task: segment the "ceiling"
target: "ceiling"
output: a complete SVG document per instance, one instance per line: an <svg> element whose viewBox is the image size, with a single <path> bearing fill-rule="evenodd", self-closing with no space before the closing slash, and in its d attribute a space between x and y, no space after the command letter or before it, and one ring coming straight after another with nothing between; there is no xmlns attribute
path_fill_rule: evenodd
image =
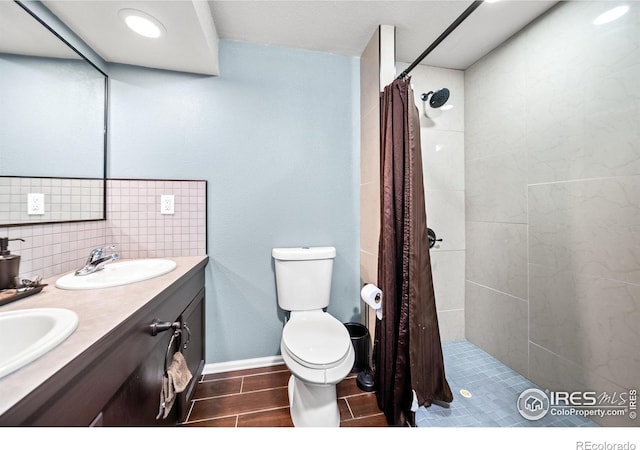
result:
<svg viewBox="0 0 640 450"><path fill-rule="evenodd" d="M218 74L217 38L311 50L358 57L379 24L396 26L396 60L411 63L473 2L467 0L423 1L377 0L335 1L299 0L295 1L247 0L206 1L196 0L161 1L93 0L43 0L44 4L107 61L195 73ZM495 3L484 3L421 63L446 68L465 69L556 3L552 1L505 1ZM138 37L128 30L119 19L117 13L122 8L140 9L160 20L168 31L166 38L155 41Z"/></svg>
<svg viewBox="0 0 640 450"><path fill-rule="evenodd" d="M43 0L42 3L106 61L170 70L218 75L218 38L209 5L206 1L190 0L167 1L135 0ZM139 36L129 29L119 17L118 12L127 8L140 10L158 19L167 30L166 36L156 40Z"/></svg>
<svg viewBox="0 0 640 450"><path fill-rule="evenodd" d="M45 28L22 9L12 2L0 1L0 53L35 56L42 56L69 59L80 59L78 55L60 40L56 38Z"/></svg>

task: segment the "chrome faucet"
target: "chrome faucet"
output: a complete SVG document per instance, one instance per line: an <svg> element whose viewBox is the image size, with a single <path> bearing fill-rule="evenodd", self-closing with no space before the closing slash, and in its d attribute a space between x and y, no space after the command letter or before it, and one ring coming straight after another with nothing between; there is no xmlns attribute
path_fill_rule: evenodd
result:
<svg viewBox="0 0 640 450"><path fill-rule="evenodd" d="M103 269L105 264L111 261L113 261L119 258L118 253L106 254L104 252L115 249L115 246L110 246L103 248L96 248L92 250L86 263L85 262L85 266L75 272L75 276L82 276L97 272L98 271Z"/></svg>

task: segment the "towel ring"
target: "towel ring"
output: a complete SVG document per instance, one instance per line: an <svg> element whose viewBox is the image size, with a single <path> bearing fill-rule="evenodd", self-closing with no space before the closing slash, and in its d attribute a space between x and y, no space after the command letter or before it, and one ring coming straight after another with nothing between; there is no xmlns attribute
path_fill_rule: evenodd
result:
<svg viewBox="0 0 640 450"><path fill-rule="evenodd" d="M170 355L173 356L173 349L174 343L176 338L181 336L181 331L178 327L178 329L175 329L174 333L173 333L168 345L165 353L164 366L164 373L166 376L168 368L168 364L167 363L170 358Z"/></svg>

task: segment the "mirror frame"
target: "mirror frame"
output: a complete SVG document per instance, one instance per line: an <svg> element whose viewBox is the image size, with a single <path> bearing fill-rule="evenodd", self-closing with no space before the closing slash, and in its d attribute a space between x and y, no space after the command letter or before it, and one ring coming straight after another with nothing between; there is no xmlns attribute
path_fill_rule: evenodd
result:
<svg viewBox="0 0 640 450"><path fill-rule="evenodd" d="M43 221L34 221L15 223L0 223L0 227L11 227L41 225L65 223L101 221L106 221L107 196L108 130L109 102L109 75L97 65L64 37L49 24L35 11L29 6L18 0L14 0L14 3L21 8L35 20L70 49L102 75L104 76L104 99L103 122L103 134L102 179L103 183L102 190L103 195L102 204L102 218L90 219ZM79 180L83 179L98 180L101 178L56 177L28 176L6 176L12 178L40 178L73 179ZM61 21L61 26L66 27Z"/></svg>

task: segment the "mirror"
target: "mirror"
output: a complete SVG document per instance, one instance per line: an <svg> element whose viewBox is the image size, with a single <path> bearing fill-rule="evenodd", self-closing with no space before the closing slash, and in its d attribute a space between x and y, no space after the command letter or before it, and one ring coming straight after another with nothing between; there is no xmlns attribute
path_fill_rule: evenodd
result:
<svg viewBox="0 0 640 450"><path fill-rule="evenodd" d="M32 11L20 3L0 1L0 226L104 219L107 97L107 75L83 56L48 25ZM28 194L44 194L44 211L27 202Z"/></svg>

